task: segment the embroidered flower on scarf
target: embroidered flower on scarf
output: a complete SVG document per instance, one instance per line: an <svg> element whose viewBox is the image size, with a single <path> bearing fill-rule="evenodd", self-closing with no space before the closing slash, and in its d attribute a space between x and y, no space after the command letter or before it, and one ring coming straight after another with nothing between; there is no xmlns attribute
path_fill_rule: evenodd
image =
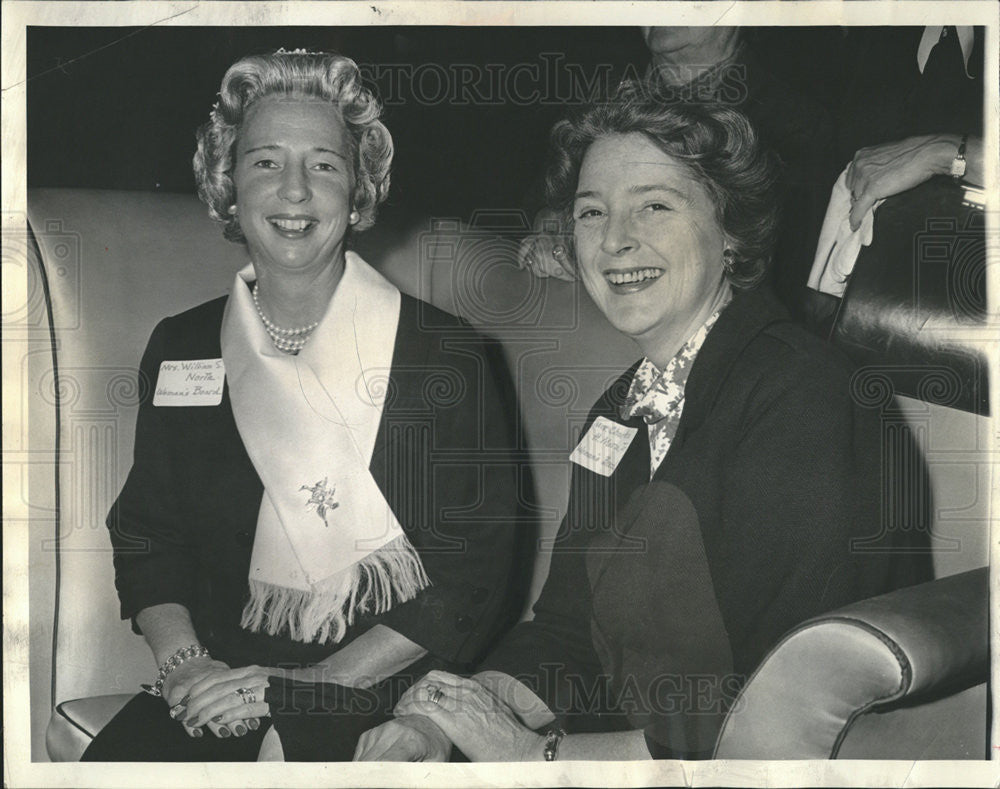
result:
<svg viewBox="0 0 1000 789"><path fill-rule="evenodd" d="M328 484L328 476L323 479L312 486L301 486L300 490L309 491L311 496L305 506L308 508L314 506L317 513L323 520L327 526L326 517L327 512L337 508L339 504L335 499L335 490L336 486Z"/></svg>

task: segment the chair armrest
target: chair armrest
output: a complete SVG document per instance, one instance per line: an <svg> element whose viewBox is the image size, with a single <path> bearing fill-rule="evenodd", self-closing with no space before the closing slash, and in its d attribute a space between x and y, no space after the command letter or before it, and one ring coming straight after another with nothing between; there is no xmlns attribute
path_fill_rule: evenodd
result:
<svg viewBox="0 0 1000 789"><path fill-rule="evenodd" d="M862 601L808 621L788 633L762 662L742 690L722 727L716 746L715 758L789 759L834 758L854 719L871 709L916 696L963 689L985 680L988 672L988 568L981 568Z"/></svg>
<svg viewBox="0 0 1000 789"><path fill-rule="evenodd" d="M76 699L60 703L54 708L46 732L46 747L50 760L54 762L79 761L84 752L99 731L133 698L134 694L115 694Z"/></svg>

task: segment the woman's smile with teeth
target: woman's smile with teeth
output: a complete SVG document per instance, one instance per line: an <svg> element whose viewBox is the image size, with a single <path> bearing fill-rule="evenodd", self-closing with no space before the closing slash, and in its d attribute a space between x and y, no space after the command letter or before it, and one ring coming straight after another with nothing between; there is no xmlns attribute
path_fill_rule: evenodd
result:
<svg viewBox="0 0 1000 789"><path fill-rule="evenodd" d="M303 231L313 224L313 220L302 218L286 218L272 217L269 221L281 230L290 231Z"/></svg>
<svg viewBox="0 0 1000 789"><path fill-rule="evenodd" d="M659 278L663 274L663 269L649 267L648 268L613 271L609 271L605 272L605 276L611 284L616 285L634 284L648 280L654 280Z"/></svg>

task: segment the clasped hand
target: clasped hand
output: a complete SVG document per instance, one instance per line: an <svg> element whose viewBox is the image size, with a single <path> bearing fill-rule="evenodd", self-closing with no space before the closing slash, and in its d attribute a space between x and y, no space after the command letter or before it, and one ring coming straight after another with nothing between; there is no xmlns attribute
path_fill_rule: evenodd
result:
<svg viewBox="0 0 1000 789"><path fill-rule="evenodd" d="M259 728L259 718L269 715L269 707L264 701L264 692L268 685L267 676L276 673L274 669L251 666L234 669L222 662L205 658L196 658L185 662L170 673L164 683L163 695L170 707L170 715L182 724L189 736L202 737L203 727L218 737L241 736L251 729ZM238 692L241 688L252 692L253 703L248 703L248 698Z"/></svg>
<svg viewBox="0 0 1000 789"><path fill-rule="evenodd" d="M521 724L512 709L478 682L441 671L431 671L406 691L394 709L395 719L363 734L356 749L355 760L446 761L452 743L472 761L522 761L541 758L545 739Z"/></svg>

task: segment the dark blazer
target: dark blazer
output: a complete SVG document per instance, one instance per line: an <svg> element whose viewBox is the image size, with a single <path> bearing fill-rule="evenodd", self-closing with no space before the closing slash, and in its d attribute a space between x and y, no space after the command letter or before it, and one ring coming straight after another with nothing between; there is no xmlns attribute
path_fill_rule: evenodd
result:
<svg viewBox="0 0 1000 789"><path fill-rule="evenodd" d="M466 665L475 660L520 613L530 567L514 559L526 521L517 504L530 498L515 460L517 406L500 346L483 338L462 321L403 294L388 393L370 466L373 476L421 558L433 585L380 617L362 617L338 645L305 644L245 631L238 624L248 593L249 560L263 488L237 432L226 386L221 404L214 407L153 407L152 394L161 360L220 358L220 332L225 296L160 322L153 332L140 368L141 401L136 431L134 465L108 518L123 619L160 602L184 604L191 611L199 637L215 657L234 666L248 664L292 666L316 663L379 621L408 637L448 665Z"/></svg>
<svg viewBox="0 0 1000 789"><path fill-rule="evenodd" d="M708 336L689 374L683 417L667 455L650 483L648 438L641 419L623 423L639 430L615 472L607 479L574 464L568 511L553 546L550 574L534 610L534 620L517 626L479 668L502 671L527 682L572 731L644 728L653 756L709 757L720 721L745 679L786 630L811 616L928 576L929 558L898 575L890 549L902 537L926 545L926 533L883 531L880 411L858 405L848 365L826 345L794 324L770 298L746 292L735 297ZM636 367L632 368L605 392L592 411L584 431L599 414L622 424L618 412Z"/></svg>

